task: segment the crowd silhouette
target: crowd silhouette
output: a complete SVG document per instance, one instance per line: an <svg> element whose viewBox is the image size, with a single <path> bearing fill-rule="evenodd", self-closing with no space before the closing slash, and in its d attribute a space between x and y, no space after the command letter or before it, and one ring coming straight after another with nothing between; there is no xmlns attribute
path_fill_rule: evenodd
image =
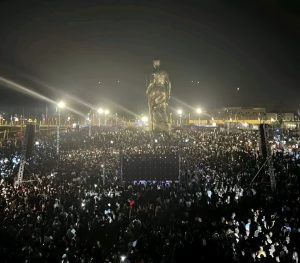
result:
<svg viewBox="0 0 300 263"><path fill-rule="evenodd" d="M55 135L38 135L36 139L38 143L28 164L30 172L26 176L34 179L15 188L12 180L17 172L21 149L9 142L1 149L0 162L1 181L0 188L0 256L2 262L145 262L162 263L193 262L298 262L300 243L300 167L300 163L297 143L299 139L288 135L281 135L288 143L271 142L277 186L275 193L271 191L268 175L263 171L251 182L264 162L260 157L258 132L251 130L225 130L218 128L179 129L169 136L159 135L155 136L144 130L123 128L119 130L99 129L93 131L93 135L89 137L87 131L71 131L61 135L61 147L59 159L56 153ZM177 181L125 182L121 181L120 157L147 153L158 154L177 153L181 156L180 175Z"/></svg>

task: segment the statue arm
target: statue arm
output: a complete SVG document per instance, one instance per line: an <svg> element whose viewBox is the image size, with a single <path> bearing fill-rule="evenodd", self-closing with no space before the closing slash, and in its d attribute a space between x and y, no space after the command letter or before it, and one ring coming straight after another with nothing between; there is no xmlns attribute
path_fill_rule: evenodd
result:
<svg viewBox="0 0 300 263"><path fill-rule="evenodd" d="M171 84L168 74L166 75L167 87L167 99L169 100L170 99L171 91Z"/></svg>
<svg viewBox="0 0 300 263"><path fill-rule="evenodd" d="M153 83L150 83L147 88L146 93L148 96L153 86Z"/></svg>
<svg viewBox="0 0 300 263"><path fill-rule="evenodd" d="M150 78L150 81L146 91L146 93L148 96L151 90L154 85L154 78L153 73Z"/></svg>
<svg viewBox="0 0 300 263"><path fill-rule="evenodd" d="M168 99L170 99L171 91L171 83L172 82L168 81Z"/></svg>

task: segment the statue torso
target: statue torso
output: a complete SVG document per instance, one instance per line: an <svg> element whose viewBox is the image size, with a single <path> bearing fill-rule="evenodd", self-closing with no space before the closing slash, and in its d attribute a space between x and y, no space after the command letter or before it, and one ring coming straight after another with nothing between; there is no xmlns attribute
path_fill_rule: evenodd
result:
<svg viewBox="0 0 300 263"><path fill-rule="evenodd" d="M166 73L162 71L163 72L154 73L152 74L153 80L154 85L161 86L165 86L167 83L168 82L167 75Z"/></svg>
<svg viewBox="0 0 300 263"><path fill-rule="evenodd" d="M151 103L152 107L165 107L167 104L169 92L168 87L169 89L169 82L168 75L165 71L161 71L159 70L152 73L151 78L150 84L147 92L149 100L150 104Z"/></svg>

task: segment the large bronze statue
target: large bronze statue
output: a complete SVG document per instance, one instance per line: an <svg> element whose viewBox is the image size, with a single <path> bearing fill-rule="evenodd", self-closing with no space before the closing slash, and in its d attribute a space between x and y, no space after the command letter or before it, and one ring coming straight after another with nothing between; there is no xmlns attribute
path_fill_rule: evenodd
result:
<svg viewBox="0 0 300 263"><path fill-rule="evenodd" d="M160 70L160 59L154 59L153 62L154 71L151 76L150 81L146 93L148 97L148 103L149 109L151 130L154 132L168 132L170 127L169 119L167 112L167 108L170 97L171 88L171 84L167 72Z"/></svg>

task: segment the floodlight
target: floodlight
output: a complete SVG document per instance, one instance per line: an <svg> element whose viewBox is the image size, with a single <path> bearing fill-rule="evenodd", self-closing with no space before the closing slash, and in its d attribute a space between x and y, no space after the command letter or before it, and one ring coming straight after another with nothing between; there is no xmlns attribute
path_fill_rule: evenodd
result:
<svg viewBox="0 0 300 263"><path fill-rule="evenodd" d="M66 106L64 101L59 101L57 104L58 108L62 109L66 107L64 106Z"/></svg>
<svg viewBox="0 0 300 263"><path fill-rule="evenodd" d="M197 108L196 111L199 115L200 114L202 113L202 109L201 108Z"/></svg>

